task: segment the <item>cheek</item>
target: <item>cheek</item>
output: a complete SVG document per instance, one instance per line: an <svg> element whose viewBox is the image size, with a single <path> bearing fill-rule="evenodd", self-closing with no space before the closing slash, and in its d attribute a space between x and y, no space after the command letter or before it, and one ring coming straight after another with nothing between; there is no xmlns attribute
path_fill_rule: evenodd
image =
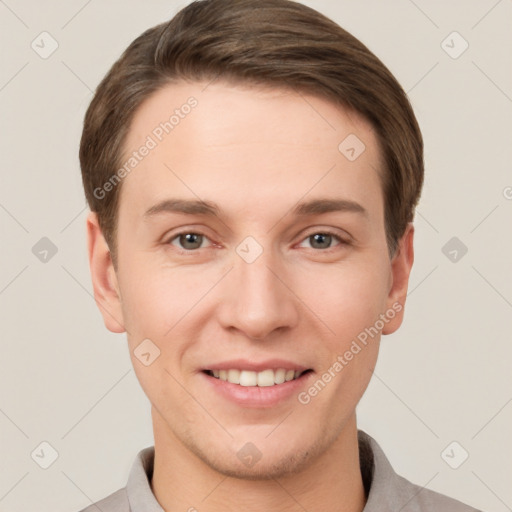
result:
<svg viewBox="0 0 512 512"><path fill-rule="evenodd" d="M199 278L196 271L195 277L182 268L176 269L163 268L156 265L150 266L146 263L133 263L130 267L126 266L123 278L120 282L124 320L128 331L139 336L160 339L164 338L178 321L199 301L209 286L209 280Z"/></svg>
<svg viewBox="0 0 512 512"><path fill-rule="evenodd" d="M388 276L389 270L384 262L374 261L371 265L361 264L344 264L315 273L314 286L311 285L312 280L304 279L300 286L303 291L302 297L308 297L305 301L311 308L335 334L333 338L337 344L343 344L355 337L364 329L374 324L386 307Z"/></svg>
<svg viewBox="0 0 512 512"><path fill-rule="evenodd" d="M180 422L194 423L194 416L197 412L194 401L190 399L190 395L184 387L178 383L183 380L178 372L169 363L168 356L164 350L158 358L148 366L143 365L131 352L132 363L138 381L143 391L151 403L163 416L172 417L178 409L180 412Z"/></svg>
<svg viewBox="0 0 512 512"><path fill-rule="evenodd" d="M323 279L315 280L318 285L315 293L310 293L310 307L330 330L325 330L318 353L321 360L317 378L306 391L302 398L304 403L311 401L312 409L317 409L317 415L328 414L335 424L337 418L347 418L359 401L370 381L378 356L381 329L376 326L381 314L385 312L387 291L387 277L385 265L379 269L376 264L373 269L365 266L364 271L359 271L355 266L331 273Z"/></svg>

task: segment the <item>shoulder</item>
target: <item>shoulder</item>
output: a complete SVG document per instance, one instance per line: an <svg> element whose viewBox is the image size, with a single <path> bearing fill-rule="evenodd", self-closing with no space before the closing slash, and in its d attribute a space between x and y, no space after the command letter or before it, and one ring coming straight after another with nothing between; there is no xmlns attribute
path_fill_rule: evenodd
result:
<svg viewBox="0 0 512 512"><path fill-rule="evenodd" d="M396 478L397 501L403 505L402 512L482 512L474 508L455 499L429 489L424 488L409 481L402 477L397 475Z"/></svg>
<svg viewBox="0 0 512 512"><path fill-rule="evenodd" d="M127 483L125 487L119 489L101 500L86 507L78 512L129 512L133 510L149 512L164 512L156 500L152 492L150 482L153 470L154 454L154 445L139 451L132 465Z"/></svg>
<svg viewBox="0 0 512 512"><path fill-rule="evenodd" d="M103 512L130 512L130 507L127 495L126 488L122 488L97 502L92 504L84 509L83 509L78 512L98 512L99 509Z"/></svg>
<svg viewBox="0 0 512 512"><path fill-rule="evenodd" d="M368 496L367 503L363 512L391 511L410 512L482 512L455 499L413 483L395 472L379 444L371 436L360 430L358 434L361 470Z"/></svg>

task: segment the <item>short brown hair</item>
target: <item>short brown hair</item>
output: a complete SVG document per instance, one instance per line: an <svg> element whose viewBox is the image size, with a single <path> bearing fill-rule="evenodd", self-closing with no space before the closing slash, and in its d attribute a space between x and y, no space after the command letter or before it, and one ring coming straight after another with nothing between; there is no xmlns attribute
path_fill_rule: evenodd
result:
<svg viewBox="0 0 512 512"><path fill-rule="evenodd" d="M123 145L135 112L144 100L167 84L181 80L210 81L218 78L238 84L261 85L309 93L356 111L372 124L380 145L385 166L381 174L384 198L386 234L389 253L393 255L408 222L412 221L423 183L424 168L422 135L406 93L383 63L361 42L333 21L311 8L291 0L200 0L191 3L180 11L169 21L148 29L131 43L100 83L85 116L79 155L85 194L91 211L97 212L101 229L109 247L114 266L117 258L116 228L121 182L99 198L95 190L101 189L121 165Z"/></svg>

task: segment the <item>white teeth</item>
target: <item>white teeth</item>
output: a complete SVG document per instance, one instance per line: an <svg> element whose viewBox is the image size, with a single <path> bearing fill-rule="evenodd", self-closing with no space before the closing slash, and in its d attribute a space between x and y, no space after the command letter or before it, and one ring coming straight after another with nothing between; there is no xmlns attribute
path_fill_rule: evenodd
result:
<svg viewBox="0 0 512 512"><path fill-rule="evenodd" d="M240 375L239 384L242 386L256 386L257 384L257 373L253 371L249 371L241 370Z"/></svg>
<svg viewBox="0 0 512 512"><path fill-rule="evenodd" d="M295 371L293 370L287 370L285 376L285 381L289 381L293 379L294 379L295 375Z"/></svg>
<svg viewBox="0 0 512 512"><path fill-rule="evenodd" d="M285 378L286 370L284 369L277 369L274 376L274 380L275 384L281 384L285 382Z"/></svg>
<svg viewBox="0 0 512 512"><path fill-rule="evenodd" d="M241 374L240 370L234 369L229 369L227 373L227 380L231 383L239 384L240 382L240 374Z"/></svg>
<svg viewBox="0 0 512 512"><path fill-rule="evenodd" d="M223 370L212 370L213 376L221 380L247 387L254 386L263 387L267 387L290 381L299 377L304 372L300 371L288 370L281 368L276 370L269 369L259 372L235 369Z"/></svg>
<svg viewBox="0 0 512 512"><path fill-rule="evenodd" d="M272 386L274 385L274 371L270 369L269 370L265 370L257 374L257 385L261 387Z"/></svg>

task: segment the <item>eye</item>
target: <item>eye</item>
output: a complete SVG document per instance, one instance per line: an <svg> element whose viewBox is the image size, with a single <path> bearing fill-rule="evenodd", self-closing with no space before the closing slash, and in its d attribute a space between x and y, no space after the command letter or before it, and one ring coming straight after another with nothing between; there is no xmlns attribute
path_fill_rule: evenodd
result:
<svg viewBox="0 0 512 512"><path fill-rule="evenodd" d="M311 241L312 248L317 249L323 249L325 250L332 249L331 242L335 239L340 243L337 245L348 245L348 241L344 240L340 236L328 231L322 231L318 232L312 233L306 237L302 243L306 241Z"/></svg>
<svg viewBox="0 0 512 512"><path fill-rule="evenodd" d="M209 240L206 236L200 233L194 232L183 232L175 235L166 242L166 243L174 246L187 252L193 251L196 249L200 249L204 240ZM173 242L176 241L180 245L177 245Z"/></svg>
<svg viewBox="0 0 512 512"><path fill-rule="evenodd" d="M165 243L176 247L181 253L192 252L198 249L207 248L202 243L210 239L202 233L189 231L175 234ZM326 252L336 247L332 245L334 240L338 241L338 246L349 245L349 242L333 232L327 231L320 231L309 234L300 245L301 247L304 242L309 241L313 249L319 249Z"/></svg>

